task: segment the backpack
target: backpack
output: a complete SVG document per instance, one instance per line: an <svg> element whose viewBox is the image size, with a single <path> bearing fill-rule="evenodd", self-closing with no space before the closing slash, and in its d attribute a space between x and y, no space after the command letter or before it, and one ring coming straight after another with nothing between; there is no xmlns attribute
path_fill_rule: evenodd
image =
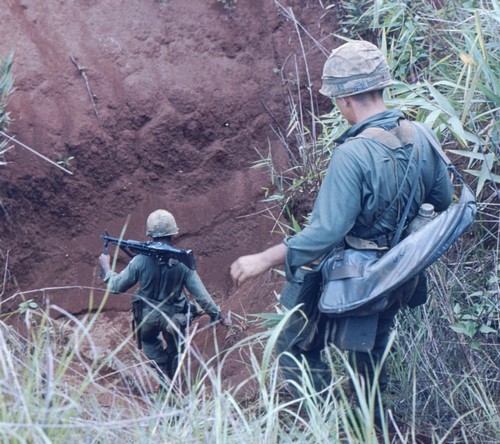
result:
<svg viewBox="0 0 500 444"><path fill-rule="evenodd" d="M400 296L396 290L413 279L443 255L449 248L473 223L476 215L476 201L472 192L455 169L429 130L422 125L414 123L420 129L426 138L462 185L460 200L427 223L385 252L372 249L345 249L343 245L339 246L323 261L321 269L322 277L322 289L318 304L319 310L332 317L359 316L369 316L383 311L394 303L394 299ZM399 233L403 225L400 220Z"/></svg>

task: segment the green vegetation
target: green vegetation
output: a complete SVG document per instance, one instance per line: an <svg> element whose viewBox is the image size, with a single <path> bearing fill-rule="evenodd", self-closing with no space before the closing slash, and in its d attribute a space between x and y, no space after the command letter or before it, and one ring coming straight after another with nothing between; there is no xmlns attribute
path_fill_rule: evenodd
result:
<svg viewBox="0 0 500 444"><path fill-rule="evenodd" d="M351 395L345 388L345 376L337 372L336 367L350 370L341 353L332 350L329 359L337 375L334 390L321 400L312 389L304 367L303 398L298 401L292 399L284 387L272 352L277 334L290 314L285 315L275 328L247 338L220 356L204 362L194 348L188 348L181 358L183 369L175 378L175 387L161 395L155 392L154 372L143 360L130 337L118 337L120 344L105 358L93 340L100 314L91 315L80 321L70 315L65 322L56 321L31 301L26 301L17 314L28 332L22 336L16 330L0 322L0 353L1 383L0 441L10 443L109 442L131 443L156 441L174 443L193 442L244 443L299 442L336 442L341 435L350 442L377 442L373 424L374 392L357 411L350 404ZM248 357L246 365L241 363L242 381L234 388L226 387L221 373L227 359L241 360L241 352ZM377 435L388 441L389 436L386 430ZM361 393L362 387L355 385L354 390ZM189 376L193 384L182 382ZM186 342L192 341L194 335L188 335ZM210 328L202 334L210 337Z"/></svg>
<svg viewBox="0 0 500 444"><path fill-rule="evenodd" d="M6 59L0 57L0 131L4 131L7 127L9 123L9 114L4 111L7 105L9 96L12 91L13 85L13 77L11 72L13 61L13 53L10 53ZM0 166L5 164L3 155L8 148L8 142L2 138L0 141Z"/></svg>
<svg viewBox="0 0 500 444"><path fill-rule="evenodd" d="M127 337L120 337L115 349L104 360L92 338L98 314L79 320L66 313L68 321L57 322L30 300L22 304L16 314L29 334L24 335L0 322L0 442L18 443L100 442L104 443L195 442L238 443L308 442L327 443L425 442L442 443L495 443L500 435L499 252L500 248L498 183L499 153L498 109L499 105L499 10L497 1L445 2L440 10L429 1L331 1L329 6L324 0L325 13L337 13L342 19L340 37L365 38L383 45L398 82L387 97L391 106L401 107L413 117L431 124L477 194L479 205L478 223L430 271L431 294L426 306L402 313L387 353L392 384L388 394L389 421L376 433L373 424L375 392L358 408L354 408L345 382L351 371L342 353L332 349L328 357L337 383L323 402L313 392L304 367L303 397L296 402L289 396L278 371L272 351L276 336L289 315L278 305L274 314L265 314L256 321L242 319L243 323L262 322L262 332L234 344L226 354L205 361L193 348L187 350L181 360L185 364L177 379L181 388L165 393L162 398L152 393L154 373ZM269 169L272 185L265 198L284 216L277 225L287 234L300 229L307 216L334 146L332 140L346 128L336 109L326 116L317 117L313 93L306 105L298 95L301 81L289 81L290 125L280 135L290 161L290 168L280 172L272 162L272 153L255 165ZM232 389L225 386L222 370L231 357L241 362L242 383ZM188 376L192 384L182 384Z"/></svg>

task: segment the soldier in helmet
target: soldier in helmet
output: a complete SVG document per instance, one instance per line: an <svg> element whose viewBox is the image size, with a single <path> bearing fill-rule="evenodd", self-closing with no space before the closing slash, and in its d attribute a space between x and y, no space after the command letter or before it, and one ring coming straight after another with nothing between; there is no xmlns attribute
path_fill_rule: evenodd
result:
<svg viewBox="0 0 500 444"><path fill-rule="evenodd" d="M285 265L287 282L281 294L281 302L290 309L297 305L297 297L305 275L310 266L343 242L347 235L362 242L367 240L377 244L380 249L387 249L406 203L410 200L408 220L415 216L422 202L432 203L438 211L446 210L452 200L453 189L446 168L425 138L414 133L422 131L411 125L401 111L387 109L383 97L383 90L391 84L390 70L383 54L375 45L365 41L351 41L335 49L325 62L320 93L331 99L351 126L339 139L320 189L308 224L301 232L262 252L240 257L231 266L231 274L237 286L277 265ZM276 345L280 366L286 378L300 384L301 372L297 363L305 360L311 371L311 378L319 392L331 383L330 367L321 359L321 352L327 342L324 337L332 333L327 328L328 319L322 314L313 329L324 336L319 340L305 343L302 332L310 332L312 321L298 313L292 315L279 336ZM382 391L387 385L386 373L380 367L383 353L387 345L390 331L398 309L409 302L413 305L424 302L426 290L423 278L418 286L419 292L408 291L378 316L374 332L374 347L367 351L350 350L351 363L368 388L376 382ZM388 145L382 136L389 134L396 137L397 143ZM418 155L423 159L419 168ZM417 189L410 198L414 185Z"/></svg>
<svg viewBox="0 0 500 444"><path fill-rule="evenodd" d="M109 255L101 254L98 261L105 273L104 281L112 293L124 293L139 282L139 288L133 297L134 310L140 310L139 316L142 320L140 330L141 345L147 357L154 362L162 382L167 378L172 380L177 369L180 350L180 336L184 333L194 306L186 296L184 290L187 289L199 305L210 317L213 324L219 321L226 325L230 322L221 314L221 310L209 294L196 271L179 262L163 262L154 257L143 255L136 255L120 274L111 270ZM170 245L173 237L179 232L174 216L166 210L158 209L150 214L146 222L147 230L146 235L156 242L164 242ZM166 344L165 349L161 336Z"/></svg>

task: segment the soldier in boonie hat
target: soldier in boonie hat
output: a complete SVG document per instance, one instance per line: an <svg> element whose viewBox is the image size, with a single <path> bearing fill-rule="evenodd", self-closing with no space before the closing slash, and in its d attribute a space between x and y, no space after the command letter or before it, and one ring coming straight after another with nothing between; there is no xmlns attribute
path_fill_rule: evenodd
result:
<svg viewBox="0 0 500 444"><path fill-rule="evenodd" d="M319 92L327 97L334 98L345 97L370 91L380 90L392 84L389 67L383 54L376 46L366 41L353 41L345 44L333 50L324 66L322 79L323 81L322 87Z"/></svg>

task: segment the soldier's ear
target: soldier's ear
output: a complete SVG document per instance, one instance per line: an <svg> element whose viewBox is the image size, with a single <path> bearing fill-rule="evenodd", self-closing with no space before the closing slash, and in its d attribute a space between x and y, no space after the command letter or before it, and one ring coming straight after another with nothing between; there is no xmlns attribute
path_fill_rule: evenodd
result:
<svg viewBox="0 0 500 444"><path fill-rule="evenodd" d="M339 98L336 100L340 100L343 106L347 108L351 107L352 103L352 101L350 97L341 97L343 98Z"/></svg>

